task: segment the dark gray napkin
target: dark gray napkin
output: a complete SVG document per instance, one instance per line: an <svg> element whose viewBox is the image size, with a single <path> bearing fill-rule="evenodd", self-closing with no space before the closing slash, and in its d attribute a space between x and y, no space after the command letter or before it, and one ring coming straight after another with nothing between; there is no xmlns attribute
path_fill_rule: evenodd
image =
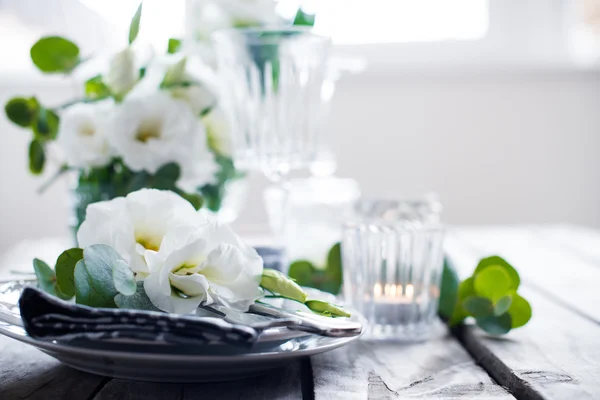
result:
<svg viewBox="0 0 600 400"><path fill-rule="evenodd" d="M67 341L79 339L100 340L111 338L127 338L153 342L160 342L172 344L230 344L250 347L258 338L260 331L248 326L233 324L219 318L214 318L187 316L159 312L122 309L111 309L95 308L66 302L32 287L28 287L23 290L19 300L20 313L27 333L32 337L38 339Z"/></svg>

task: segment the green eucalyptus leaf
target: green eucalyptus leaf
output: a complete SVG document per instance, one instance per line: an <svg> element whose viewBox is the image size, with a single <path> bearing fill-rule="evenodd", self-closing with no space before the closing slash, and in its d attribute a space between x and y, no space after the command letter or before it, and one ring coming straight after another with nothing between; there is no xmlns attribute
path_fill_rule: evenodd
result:
<svg viewBox="0 0 600 400"><path fill-rule="evenodd" d="M470 277L460 283L458 291L458 299L463 300L471 296L472 296L476 295L474 287L474 278Z"/></svg>
<svg viewBox="0 0 600 400"><path fill-rule="evenodd" d="M495 316L499 316L507 312L512 302L512 296L508 295L509 296L504 296L502 297L495 303L494 308L494 314Z"/></svg>
<svg viewBox="0 0 600 400"><path fill-rule="evenodd" d="M5 112L8 119L12 122L22 127L29 127L34 122L38 112L39 104L35 97L30 98L16 97L8 101L5 106Z"/></svg>
<svg viewBox="0 0 600 400"><path fill-rule="evenodd" d="M116 289L119 293L126 296L130 296L136 293L136 284L135 280L134 275L129 266L124 260L118 258L113 265L113 282Z"/></svg>
<svg viewBox="0 0 600 400"><path fill-rule="evenodd" d="M315 20L315 14L310 14L305 12L301 9L300 8L297 12L293 22L293 25L298 26L310 26L310 27L314 26Z"/></svg>
<svg viewBox="0 0 600 400"><path fill-rule="evenodd" d="M39 288L45 292L50 294L66 300L70 299L73 296L69 296L61 292L57 285L55 272L44 262L36 258L33 261L33 265L34 269L37 279Z"/></svg>
<svg viewBox="0 0 600 400"><path fill-rule="evenodd" d="M76 44L64 38L56 36L44 37L37 41L32 47L30 51L31 59L38 69L46 73L67 73L77 66L81 60L79 56L79 49Z"/></svg>
<svg viewBox="0 0 600 400"><path fill-rule="evenodd" d="M56 295L56 277L55 273L48 264L43 261L39 259L35 258L33 261L33 265L34 271L36 275L39 288L45 292Z"/></svg>
<svg viewBox="0 0 600 400"><path fill-rule="evenodd" d="M153 311L162 311L154 306L150 299L148 297L144 289L143 282L137 282L136 289L135 293L130 296L126 296L120 293L115 296L114 301L118 308L125 309L131 309Z"/></svg>
<svg viewBox="0 0 600 400"><path fill-rule="evenodd" d="M52 140L56 139L58 132L59 122L59 118L57 114L52 110L41 107L39 108L37 116L32 126L33 131L36 138L42 140Z"/></svg>
<svg viewBox="0 0 600 400"><path fill-rule="evenodd" d="M492 315L476 319L477 325L481 328L486 332L493 335L500 335L508 333L511 329L511 319L510 315L506 313L499 316Z"/></svg>
<svg viewBox="0 0 600 400"><path fill-rule="evenodd" d="M515 290L519 287L520 283L520 277L516 269L505 260L501 257L497 256L492 256L485 258L481 259L477 266L473 275L475 276L484 270L490 267L495 266L501 266L510 277L512 283L511 288Z"/></svg>
<svg viewBox="0 0 600 400"><path fill-rule="evenodd" d="M301 287L297 283L277 270L265 268L262 274L260 286L263 288L287 298L303 303L305 302L307 295Z"/></svg>
<svg viewBox="0 0 600 400"><path fill-rule="evenodd" d="M178 194L183 198L192 204L192 205L197 211L201 208L204 203L204 198L198 193L188 193L181 191L177 190L177 194Z"/></svg>
<svg viewBox="0 0 600 400"><path fill-rule="evenodd" d="M304 286L313 287L314 284L313 279L313 275L316 270L310 261L303 260L299 260L294 262L290 265L288 273L290 278L297 282L300 286Z"/></svg>
<svg viewBox="0 0 600 400"><path fill-rule="evenodd" d="M493 314L494 308L493 303L489 299L482 297L474 296L470 296L463 301L462 305L465 311L469 313L472 317L478 318L485 317Z"/></svg>
<svg viewBox="0 0 600 400"><path fill-rule="evenodd" d="M140 27L141 16L142 12L142 8L143 2L140 2L140 3L132 19L130 24L129 35L128 39L129 43L130 44L134 42L138 35Z"/></svg>
<svg viewBox="0 0 600 400"><path fill-rule="evenodd" d="M85 92L86 98L94 100L109 97L111 94L110 88L106 85L103 79L102 75L97 75L85 81Z"/></svg>
<svg viewBox="0 0 600 400"><path fill-rule="evenodd" d="M178 52L181 48L182 44L182 40L180 39L173 38L169 38L168 43L167 53L169 54L173 54Z"/></svg>
<svg viewBox="0 0 600 400"><path fill-rule="evenodd" d="M28 154L29 158L29 168L31 173L38 175L42 173L43 171L46 159L43 144L39 140L35 139L30 142Z"/></svg>
<svg viewBox="0 0 600 400"><path fill-rule="evenodd" d="M458 301L459 278L449 258L447 256L444 260L444 266L441 281L441 285L439 303L438 314L445 320L450 320L452 317Z"/></svg>
<svg viewBox="0 0 600 400"><path fill-rule="evenodd" d="M508 313L511 317L512 323L512 328L516 328L520 327L524 325L531 319L532 315L532 310L531 306L528 301L519 295L515 294L512 299L512 302L509 309L508 308Z"/></svg>
<svg viewBox="0 0 600 400"><path fill-rule="evenodd" d="M478 273L474 277L474 288L477 295L489 298L494 303L504 296L509 295L514 292L513 286L511 278L502 266L491 266Z"/></svg>
<svg viewBox="0 0 600 400"><path fill-rule="evenodd" d="M84 258L77 263L75 270L76 302L79 304L83 304L94 307L115 308L114 298L119 293L114 284L113 277L113 267L117 261L122 259L118 253L112 248L106 245L97 244L88 247L83 250Z"/></svg>
<svg viewBox="0 0 600 400"><path fill-rule="evenodd" d="M309 300L305 302L306 306L313 311L321 315L327 316L340 317L349 317L352 315L346 311L342 308L338 306L324 301L318 300Z"/></svg>
<svg viewBox="0 0 600 400"><path fill-rule="evenodd" d="M164 165L160 167L154 175L153 179L153 183L152 187L157 189L166 190L171 190L175 188L175 182L179 179L181 172L180 168L178 164L173 162Z"/></svg>
<svg viewBox="0 0 600 400"><path fill-rule="evenodd" d="M61 253L56 262L56 267L55 265L57 285L61 292L70 297L75 296L75 291L74 272L77 262L83 258L83 250L79 248L72 248Z"/></svg>

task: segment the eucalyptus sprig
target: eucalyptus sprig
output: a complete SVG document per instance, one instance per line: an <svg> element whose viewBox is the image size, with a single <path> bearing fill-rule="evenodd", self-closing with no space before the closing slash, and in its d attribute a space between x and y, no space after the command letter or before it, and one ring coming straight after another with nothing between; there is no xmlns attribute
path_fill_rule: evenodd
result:
<svg viewBox="0 0 600 400"><path fill-rule="evenodd" d="M532 316L532 310L528 301L517 293L520 283L520 276L514 267L501 257L497 256L491 256L480 260L472 276L460 282L457 274L450 260L446 258L443 272L439 308L439 315L451 327L460 323L469 317L474 318L478 326L488 333L494 335L501 335L526 324Z"/></svg>

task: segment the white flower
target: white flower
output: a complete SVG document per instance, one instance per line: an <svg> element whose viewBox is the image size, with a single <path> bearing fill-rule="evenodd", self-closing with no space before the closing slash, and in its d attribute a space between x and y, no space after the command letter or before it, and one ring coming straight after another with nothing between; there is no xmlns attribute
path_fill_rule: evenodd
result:
<svg viewBox="0 0 600 400"><path fill-rule="evenodd" d="M144 274L149 273L144 256L147 250L159 251L164 238L168 231L180 225L193 223L198 226L207 223L205 218L200 215L189 202L172 192L152 189L142 189L127 196L92 204L87 207L86 217L77 234L78 244L82 248L95 244L104 244L113 247L129 264L133 272Z"/></svg>
<svg viewBox="0 0 600 400"><path fill-rule="evenodd" d="M143 282L146 293L155 306L164 311L184 314L192 311L202 303L209 304L215 303L241 311L247 311L248 307L261 296L259 287L263 266L262 260L255 250L243 243L239 237L227 226L212 223L202 226L181 226L167 233L158 252L146 251L146 257L151 275Z"/></svg>
<svg viewBox="0 0 600 400"><path fill-rule="evenodd" d="M206 115L202 118L202 122L204 123L210 148L219 154L229 156L231 155L231 128L230 123L222 109L219 106L213 109Z"/></svg>
<svg viewBox="0 0 600 400"><path fill-rule="evenodd" d="M127 48L114 55L110 62L109 72L105 78L106 83L115 94L122 95L126 94L136 84L138 73L135 67L135 58L134 53L130 47Z"/></svg>
<svg viewBox="0 0 600 400"><path fill-rule="evenodd" d="M61 115L57 143L65 155L69 166L81 168L94 167L106 165L110 161L111 153L107 138L108 122L113 105L109 100L103 102L87 104L83 103L76 104L70 107Z"/></svg>
<svg viewBox="0 0 600 400"><path fill-rule="evenodd" d="M165 164L174 162L181 167L181 178L177 184L182 190L191 191L214 180L214 174L218 168L213 155L208 149L206 142L206 133L200 121L183 101L174 99L167 93L159 91L143 97L128 98L118 107L112 122L110 137L111 143L118 155L122 156L123 160L128 167L135 171L144 170L152 174Z"/></svg>
<svg viewBox="0 0 600 400"><path fill-rule="evenodd" d="M281 18L276 11L277 3L272 0L220 0L219 5L225 12L229 16L232 26L236 27L255 26L276 24L281 22Z"/></svg>

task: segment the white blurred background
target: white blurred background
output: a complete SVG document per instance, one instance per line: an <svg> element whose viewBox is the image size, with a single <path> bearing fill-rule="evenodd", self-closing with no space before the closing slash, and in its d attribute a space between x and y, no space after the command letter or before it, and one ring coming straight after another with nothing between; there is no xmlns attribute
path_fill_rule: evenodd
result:
<svg viewBox="0 0 600 400"><path fill-rule="evenodd" d="M339 164L338 175L357 179L365 196L390 198L436 191L444 205L444 221L454 224L500 224L569 223L600 227L600 0L315 0L313 5L319 5L316 30L333 36L336 54L366 61L369 67L362 73L340 79L327 129ZM87 55L124 46L130 17L137 6L138 0L0 0L0 100L3 104L14 95L37 95L44 104L57 104L73 96L78 86L70 80L44 77L35 70L29 59L29 48L41 35L61 34L75 40ZM22 239L69 235L69 182L61 181L41 196L35 191L49 176L32 177L27 170L27 134L0 116L0 225L0 254ZM141 38L160 47L166 45L165 38L183 35L184 1L145 1ZM243 231L267 231L262 195L266 182L258 175L252 177L250 197L236 225Z"/></svg>

